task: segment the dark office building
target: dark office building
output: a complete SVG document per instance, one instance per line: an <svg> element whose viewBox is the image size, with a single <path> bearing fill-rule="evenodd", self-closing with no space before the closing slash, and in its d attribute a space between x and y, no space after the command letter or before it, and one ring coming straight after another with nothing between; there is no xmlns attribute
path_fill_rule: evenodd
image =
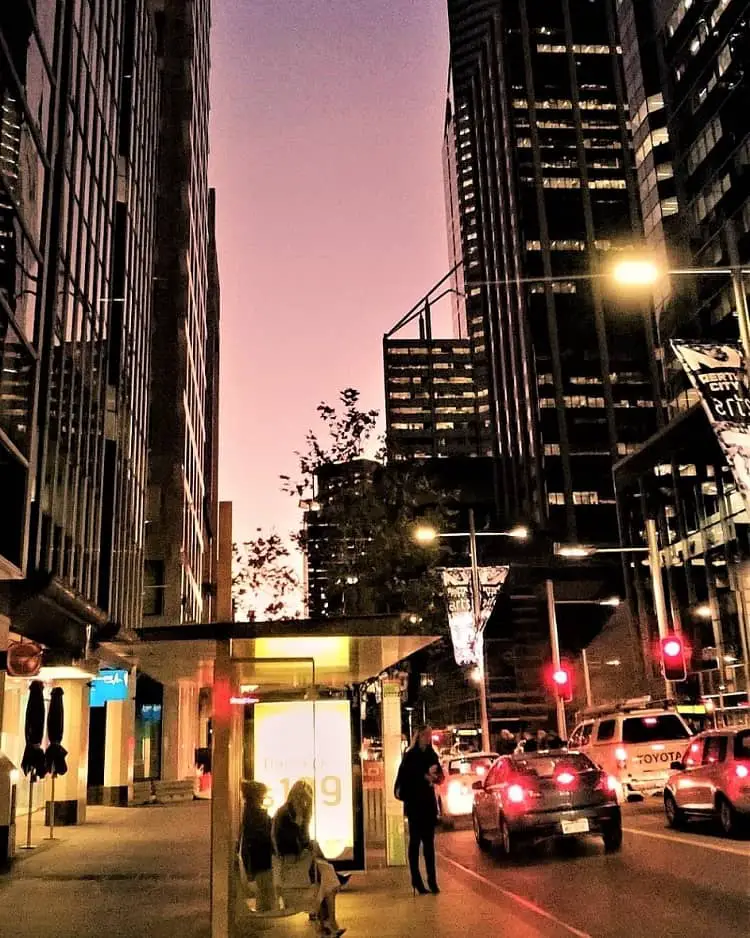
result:
<svg viewBox="0 0 750 938"><path fill-rule="evenodd" d="M492 455L483 445L481 427L490 405L478 393L475 381L471 346L468 340L450 339L404 339L385 337L383 348L386 410L387 446L389 457L397 460L439 457Z"/></svg>
<svg viewBox="0 0 750 938"><path fill-rule="evenodd" d="M163 86L160 155L152 351L151 453L149 469L146 587L148 624L198 622L203 618L203 568L205 544L207 483L206 448L212 446L207 425L209 305L209 245L210 218L208 181L209 57L210 8L208 0L165 0L159 15L162 35Z"/></svg>
<svg viewBox="0 0 750 938"><path fill-rule="evenodd" d="M613 0L535 0L511 2L484 0L449 0L451 67L444 149L449 205L449 239L455 261L464 260L455 312L458 334L471 342L478 394L486 396L490 434L500 465L501 515L540 522L563 541L617 542L618 528L611 464L650 435L656 425L652 338L641 308L610 299L595 280L585 280L640 231L639 209ZM556 278L550 283L518 283L533 277Z"/></svg>
<svg viewBox="0 0 750 938"><path fill-rule="evenodd" d="M109 622L131 629L140 623L146 476L149 357L160 89L155 20L149 3L139 0L116 6L22 1L3 5L0 15L0 119L3 128L0 155L0 347L2 354L0 549L17 583L4 596L12 630L81 652L87 628Z"/></svg>
<svg viewBox="0 0 750 938"><path fill-rule="evenodd" d="M658 300L659 333L663 349L670 422L646 444L617 466L616 479L626 538L634 545L642 544L645 517L656 520L671 628L683 629L691 645L692 690L714 695L716 703L746 701L750 683L750 631L746 612L750 579L747 508L699 399L670 350L670 338L738 341L737 302L729 276L722 274L670 278ZM624 0L619 9L625 58L641 65L626 73L632 113L657 97L664 131L660 146L651 146L647 138L635 149L639 178L651 180L641 197L667 179L667 159L673 168L673 199L663 225L665 268L750 268L750 125L746 116L750 89L750 3L746 0L714 0L709 2ZM647 580L637 592L644 643L653 639L650 590ZM642 207L645 219L654 204L651 200Z"/></svg>

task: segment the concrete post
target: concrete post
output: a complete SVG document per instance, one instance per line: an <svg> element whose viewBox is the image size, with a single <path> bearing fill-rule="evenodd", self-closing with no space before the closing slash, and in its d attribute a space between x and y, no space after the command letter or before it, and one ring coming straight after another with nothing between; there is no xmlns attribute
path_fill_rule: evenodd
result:
<svg viewBox="0 0 750 938"><path fill-rule="evenodd" d="M199 743L199 688L196 681L188 679L180 679L177 683L164 686L162 737L162 780L167 781L175 781L194 777L194 765L195 751Z"/></svg>
<svg viewBox="0 0 750 938"><path fill-rule="evenodd" d="M87 682L83 680L62 680L54 683L64 690L64 728L62 744L67 750L67 774L57 777L55 784L54 821L56 826L79 824L84 823L86 818L89 728L89 700L90 690ZM51 818L51 801L47 800L45 807L45 823L49 825ZM51 789L47 786L48 796Z"/></svg>
<svg viewBox="0 0 750 938"><path fill-rule="evenodd" d="M384 680L382 684L382 734L384 769L384 792L386 827L386 862L388 866L404 866L406 862L406 852L403 804L394 796L394 787L396 776L401 760L401 742L402 734L401 711L401 684L397 681Z"/></svg>
<svg viewBox="0 0 750 938"><path fill-rule="evenodd" d="M133 790L135 742L135 676L133 673L129 698L123 701L108 701L107 706L106 719L103 804L125 806L132 800Z"/></svg>

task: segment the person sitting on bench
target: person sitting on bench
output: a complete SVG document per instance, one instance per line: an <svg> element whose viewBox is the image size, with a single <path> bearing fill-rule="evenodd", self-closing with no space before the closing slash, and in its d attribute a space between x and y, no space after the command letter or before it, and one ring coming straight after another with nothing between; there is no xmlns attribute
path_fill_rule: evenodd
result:
<svg viewBox="0 0 750 938"><path fill-rule="evenodd" d="M241 787L244 800L244 806L240 832L239 854L248 880L254 882L256 887L256 912L270 912L278 909L278 901L274 884L273 861L272 822L263 804L269 790L264 784L254 781L243 781Z"/></svg>
<svg viewBox="0 0 750 938"><path fill-rule="evenodd" d="M281 864L280 889L283 897L285 893L285 883L292 883L301 870L309 877L309 883L317 885L316 918L320 938L340 938L346 930L339 927L336 918L336 895L340 888L340 883L332 864L326 860L320 847L309 835L309 825L312 817L313 801L313 789L306 780L297 780L290 790L286 803L280 807L273 820L272 833L273 843Z"/></svg>

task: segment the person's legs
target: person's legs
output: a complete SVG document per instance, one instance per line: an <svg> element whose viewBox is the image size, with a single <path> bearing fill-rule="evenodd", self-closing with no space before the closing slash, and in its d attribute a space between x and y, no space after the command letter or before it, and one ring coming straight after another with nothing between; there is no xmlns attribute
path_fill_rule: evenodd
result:
<svg viewBox="0 0 750 938"><path fill-rule="evenodd" d="M433 893L438 890L436 875L435 850L434 844L435 828L433 824L425 823L422 834L423 848L428 886Z"/></svg>
<svg viewBox="0 0 750 938"><path fill-rule="evenodd" d="M408 855L412 886L418 891L424 891L424 886L419 865L419 856L423 833L422 829L422 825L417 818L409 818L409 834Z"/></svg>

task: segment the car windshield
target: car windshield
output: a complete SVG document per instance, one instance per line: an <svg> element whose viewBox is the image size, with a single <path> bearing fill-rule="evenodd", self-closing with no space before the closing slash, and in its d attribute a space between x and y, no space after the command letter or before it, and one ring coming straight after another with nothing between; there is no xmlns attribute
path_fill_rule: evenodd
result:
<svg viewBox="0 0 750 938"><path fill-rule="evenodd" d="M630 717L624 720L623 727L623 743L638 744L667 740L689 739L690 733L679 717L673 714L663 714L638 717Z"/></svg>
<svg viewBox="0 0 750 938"><path fill-rule="evenodd" d="M448 775L456 775L475 774L483 777L488 771L493 762L498 758L497 754L490 754L479 756L469 756L456 759L450 761L448 767Z"/></svg>
<svg viewBox="0 0 750 938"><path fill-rule="evenodd" d="M571 772L582 773L597 769L586 755L569 753L558 757L551 757L542 756L535 758L514 758L513 767L516 772L523 774L531 774L543 779L554 777L560 769L564 769Z"/></svg>

